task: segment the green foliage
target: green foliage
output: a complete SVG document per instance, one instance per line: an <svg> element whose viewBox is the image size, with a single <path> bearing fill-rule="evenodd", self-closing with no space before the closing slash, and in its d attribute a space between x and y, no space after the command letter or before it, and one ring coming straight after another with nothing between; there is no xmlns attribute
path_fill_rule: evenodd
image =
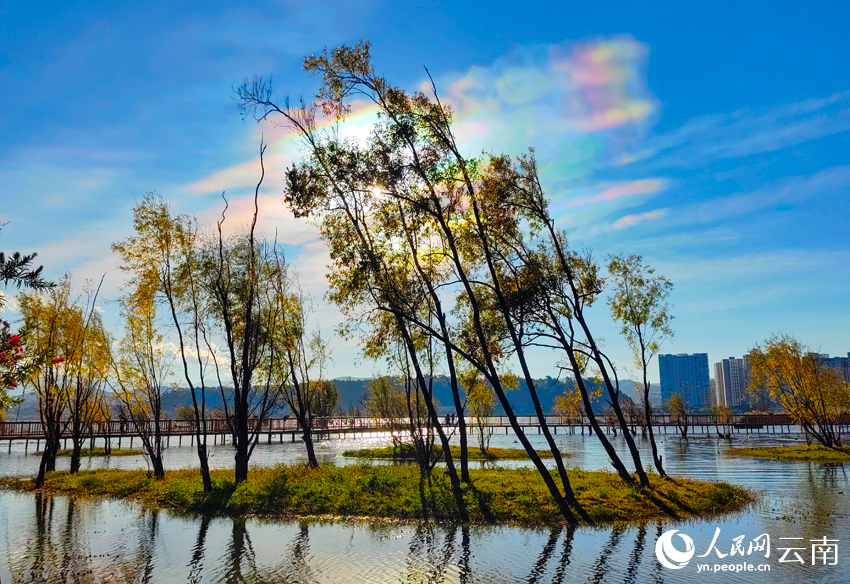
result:
<svg viewBox="0 0 850 584"><path fill-rule="evenodd" d="M355 458L405 460L416 460L416 455L414 447L411 443L404 443L399 445L376 448L343 451L343 456ZM523 449L489 448L485 450L467 452L470 460L492 461L501 460L528 460L528 453ZM537 450L537 454L542 458L553 458L552 452L548 450ZM440 459L442 455L442 449L438 446L433 453L433 459ZM451 452L453 457L460 457L460 448L452 445ZM569 457L570 453L561 452L563 458Z"/></svg>
<svg viewBox="0 0 850 584"><path fill-rule="evenodd" d="M320 417L328 417L334 414L339 398L339 391L336 385L332 381L326 380L317 380L311 382L310 394L311 404L311 408L313 415Z"/></svg>
<svg viewBox="0 0 850 584"><path fill-rule="evenodd" d="M235 486L233 471L212 471L213 491L206 494L196 470L168 471L163 481L157 481L146 472L113 470L82 471L75 476L65 472L48 473L44 492L80 496L100 496L136 500L148 505L167 507L178 511L238 515L255 514L279 516L351 516L395 518L411 520L423 517L419 490L421 475L413 465L352 465L342 467L326 465L316 468L302 466L255 469L250 479ZM722 483L710 483L685 479L670 481L651 475L651 487L642 493L626 485L612 472L576 470L568 471L580 503L596 522L638 522L662 520L666 518L663 506L668 507L681 518L705 517L742 509L754 500L747 490ZM472 523L513 523L534 526L561 524L563 520L538 473L531 469L497 469L470 470L472 485L463 492ZM436 520L457 521L457 512L445 470L436 469L425 486L431 516ZM7 478L0 481L0 486L18 489L32 489L32 479Z"/></svg>
<svg viewBox="0 0 850 584"><path fill-rule="evenodd" d="M818 444L816 445L808 445L773 447L735 448L725 451L730 455L792 461L850 463L850 448L846 447L840 448L828 448Z"/></svg>

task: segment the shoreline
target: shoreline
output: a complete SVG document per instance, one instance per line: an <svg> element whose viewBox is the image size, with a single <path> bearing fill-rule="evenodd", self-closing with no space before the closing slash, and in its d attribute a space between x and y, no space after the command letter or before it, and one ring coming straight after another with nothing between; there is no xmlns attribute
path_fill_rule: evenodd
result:
<svg viewBox="0 0 850 584"><path fill-rule="evenodd" d="M745 448L731 448L726 451L727 455L734 456L798 462L843 463L850 463L850 448L831 449L821 445L795 445L793 446L768 446Z"/></svg>
<svg viewBox="0 0 850 584"><path fill-rule="evenodd" d="M404 444L398 448L390 446L375 448L348 449L342 452L341 456L347 458L373 460L416 461L416 455L411 444ZM491 447L483 454L476 445L468 449L468 460L478 462L493 462L503 460L529 460L527 452L523 449ZM554 457L550 450L536 450L541 459L553 459ZM456 459L460 459L460 446L451 445L451 456ZM442 459L442 447L436 447L434 459ZM562 451L560 457L565 459L571 456L570 452Z"/></svg>
<svg viewBox="0 0 850 584"><path fill-rule="evenodd" d="M76 476L64 471L49 473L41 494L86 498L92 497L134 501L150 508L164 508L183 513L228 516L253 516L274 519L315 518L340 521L418 522L423 519L418 467L408 465L363 465L306 467L280 466L252 469L249 480L237 487L233 484L233 471L212 471L213 492L204 494L198 470L168 471L163 481L156 481L145 471L112 470L80 471ZM568 474L577 498L596 525L643 523L648 521L683 520L711 517L742 511L756 500L756 494L746 489L720 482L714 483L677 478L669 481L650 474L651 487L645 492L625 485L616 474L605 471L585 471L574 469ZM469 510L470 524L545 527L567 524L551 500L543 482L533 469L471 469L471 485L466 487L464 496ZM459 523L446 472L437 468L423 488L429 519L440 523ZM2 478L0 488L35 493L32 478Z"/></svg>

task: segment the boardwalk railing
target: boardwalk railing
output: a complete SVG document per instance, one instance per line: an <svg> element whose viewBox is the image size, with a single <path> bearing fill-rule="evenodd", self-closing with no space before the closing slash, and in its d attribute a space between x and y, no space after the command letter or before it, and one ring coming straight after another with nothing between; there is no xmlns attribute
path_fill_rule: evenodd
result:
<svg viewBox="0 0 850 584"><path fill-rule="evenodd" d="M339 434L389 430L406 426L406 420L370 417L347 417L315 418L312 422L312 430L320 434L327 433ZM756 428L793 426L794 422L789 414L747 414L733 416L730 421L720 427ZM41 423L37 421L0 422L0 440L37 439L44 437ZM96 422L86 436L116 438L140 435L131 422L119 420ZM272 434L297 433L302 429L293 417L264 419L259 429L259 434ZM190 436L196 434L196 424L194 420L162 420L162 434L170 436ZM557 428L590 426L586 418L567 419L561 416L552 415L545 418L547 426ZM206 420L205 435L218 435L231 433L228 423L225 419ZM708 431L715 426L714 417L706 415L689 415L690 428L703 428ZM670 415L662 414L653 416L653 425L664 428L677 427L675 420ZM509 428L510 423L507 417L492 416L482 420L490 428ZM520 416L517 420L521 426L536 428L541 424L535 416ZM257 429L257 420L249 420L251 431ZM475 418L467 417L467 425L476 424ZM850 425L850 416L846 416L841 425ZM151 430L153 422L149 422L147 430ZM603 426L610 425L599 419ZM633 426L639 427L640 423L636 421Z"/></svg>

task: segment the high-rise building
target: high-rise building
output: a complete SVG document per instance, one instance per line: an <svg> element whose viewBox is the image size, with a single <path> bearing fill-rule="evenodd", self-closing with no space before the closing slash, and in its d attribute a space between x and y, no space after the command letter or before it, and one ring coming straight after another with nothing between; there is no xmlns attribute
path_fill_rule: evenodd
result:
<svg viewBox="0 0 850 584"><path fill-rule="evenodd" d="M692 408L697 409L709 405L709 376L708 355L704 353L695 354L659 355L660 384L662 401L666 402L673 393L678 393L683 400Z"/></svg>
<svg viewBox="0 0 850 584"><path fill-rule="evenodd" d="M834 369L844 376L844 379L850 381L850 352L848 352L847 357L830 357L826 354L820 355L820 362L825 365Z"/></svg>
<svg viewBox="0 0 850 584"><path fill-rule="evenodd" d="M746 394L750 376L749 358L746 354L742 359L731 357L714 364L715 382L714 404L727 406L731 408L739 405L746 400Z"/></svg>

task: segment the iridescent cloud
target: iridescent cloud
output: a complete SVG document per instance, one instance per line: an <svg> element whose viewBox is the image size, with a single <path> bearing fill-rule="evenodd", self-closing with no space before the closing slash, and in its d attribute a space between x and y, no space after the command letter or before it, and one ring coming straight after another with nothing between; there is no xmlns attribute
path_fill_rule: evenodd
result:
<svg viewBox="0 0 850 584"><path fill-rule="evenodd" d="M637 214L632 214L626 215L617 220L613 225L613 227L619 229L635 225L641 222L659 218L664 215L663 211L653 211Z"/></svg>
<svg viewBox="0 0 850 584"><path fill-rule="evenodd" d="M525 134L534 135L556 132L583 133L609 129L645 121L655 111L655 101L646 88L644 68L648 49L628 35L598 41L518 48L486 67L475 66L459 77L449 77L447 100L456 108L460 121L488 118L498 127L503 125L495 116L506 116L508 124L515 119ZM525 125L526 120L537 122L539 127ZM431 88L423 83L423 91Z"/></svg>
<svg viewBox="0 0 850 584"><path fill-rule="evenodd" d="M608 188L598 193L568 201L564 206L569 207L575 207L588 204L600 202L611 201L624 197L645 194L649 194L658 192L664 189L666 184L665 181L654 179L644 179L631 182L618 184Z"/></svg>

